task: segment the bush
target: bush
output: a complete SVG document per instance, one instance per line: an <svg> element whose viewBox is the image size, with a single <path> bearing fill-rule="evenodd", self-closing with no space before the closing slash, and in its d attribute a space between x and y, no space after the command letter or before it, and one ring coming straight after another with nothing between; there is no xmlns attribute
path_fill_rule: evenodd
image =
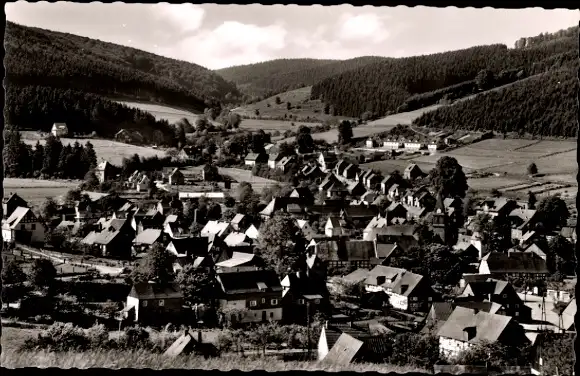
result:
<svg viewBox="0 0 580 376"><path fill-rule="evenodd" d="M86 331L86 335L90 344L91 348L98 348L104 346L109 340L109 335L108 331L103 324L95 324L90 328Z"/></svg>
<svg viewBox="0 0 580 376"><path fill-rule="evenodd" d="M55 323L45 330L35 338L27 339L23 345L23 349L41 348L56 352L71 351L71 350L84 351L88 350L90 346L90 342L82 329L73 325L72 323L66 323L59 322Z"/></svg>

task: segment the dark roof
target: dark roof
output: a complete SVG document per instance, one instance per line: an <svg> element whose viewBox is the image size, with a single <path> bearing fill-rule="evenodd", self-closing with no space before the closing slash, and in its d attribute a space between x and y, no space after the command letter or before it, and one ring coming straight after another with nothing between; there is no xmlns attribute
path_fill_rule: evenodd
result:
<svg viewBox="0 0 580 376"><path fill-rule="evenodd" d="M175 248L179 254L191 254L199 256L203 256L207 255L209 241L208 237L181 237L171 239L170 244L172 243Z"/></svg>
<svg viewBox="0 0 580 376"><path fill-rule="evenodd" d="M472 343L476 343L482 341L496 342L509 324L512 322L512 318L508 316L493 314L482 311L478 311L462 307L456 307L445 323L438 332L439 336ZM465 341L464 332L467 328L475 328L475 336L468 341Z"/></svg>
<svg viewBox="0 0 580 376"><path fill-rule="evenodd" d="M256 293L261 291L259 286L265 286L267 291L282 291L282 287L279 278L274 270L245 270L243 271L224 273L219 273L217 277L221 285L223 290L226 294L247 293Z"/></svg>
<svg viewBox="0 0 580 376"><path fill-rule="evenodd" d="M363 260L370 260L370 258L374 257L374 242L370 241L358 240L352 240L344 243L345 248L345 252L344 256L348 261ZM341 256L340 253L339 251L339 256ZM343 257L340 258L343 259Z"/></svg>
<svg viewBox="0 0 580 376"><path fill-rule="evenodd" d="M381 244L383 243L377 243L376 246L376 254L377 258L382 259L388 258L393 252L397 246L397 244L395 243Z"/></svg>
<svg viewBox="0 0 580 376"><path fill-rule="evenodd" d="M376 211L372 208L361 205L358 205L354 206L350 206L343 208L343 212L347 217L352 218L370 218L375 216L376 215Z"/></svg>
<svg viewBox="0 0 580 376"><path fill-rule="evenodd" d="M530 252L510 252L506 253L496 252L491 252L482 258L482 262L486 261L491 273L535 273L544 274L548 272L546 261L534 253Z"/></svg>
<svg viewBox="0 0 580 376"><path fill-rule="evenodd" d="M163 299L182 298L183 296L178 284L174 283L170 284L146 283L139 283L134 285L129 294L129 296L142 300L157 299Z"/></svg>

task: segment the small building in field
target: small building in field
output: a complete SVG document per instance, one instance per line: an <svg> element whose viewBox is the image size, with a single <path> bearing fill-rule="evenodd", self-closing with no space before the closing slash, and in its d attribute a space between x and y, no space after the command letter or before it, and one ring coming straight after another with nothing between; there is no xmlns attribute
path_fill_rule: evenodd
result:
<svg viewBox="0 0 580 376"><path fill-rule="evenodd" d="M253 166L260 163L265 163L269 160L267 154L259 153L249 153L245 158L243 163L247 166Z"/></svg>
<svg viewBox="0 0 580 376"><path fill-rule="evenodd" d="M102 183L105 181L109 180L114 177L114 167L107 161L102 161L102 162L98 164L96 169L95 170L95 174L100 183Z"/></svg>
<svg viewBox="0 0 580 376"><path fill-rule="evenodd" d="M373 138L370 138L366 140L366 144L365 142L367 148L372 148L376 147L377 143L376 142Z"/></svg>
<svg viewBox="0 0 580 376"><path fill-rule="evenodd" d="M68 135L68 128L66 124L67 123L54 123L52 127L51 132L55 137L63 137L67 135Z"/></svg>
<svg viewBox="0 0 580 376"><path fill-rule="evenodd" d="M384 148L393 149L397 149L402 148L404 147L404 143L401 140L397 139L388 139L382 143Z"/></svg>
<svg viewBox="0 0 580 376"><path fill-rule="evenodd" d="M203 181L215 181L219 175L219 171L217 166L210 164L205 164L202 168L202 173L201 171Z"/></svg>
<svg viewBox="0 0 580 376"><path fill-rule="evenodd" d="M177 284L163 284L150 282L134 284L127 298L126 305L123 311L125 318L135 322L144 323L160 323L179 322L175 319L181 316L183 308L183 294Z"/></svg>
<svg viewBox="0 0 580 376"><path fill-rule="evenodd" d="M174 168L167 176L168 184L171 185L183 185L184 183L184 176L182 172L177 168Z"/></svg>
<svg viewBox="0 0 580 376"><path fill-rule="evenodd" d="M407 180L411 180L411 181L423 176L423 173L421 169L417 165L413 163L413 164L408 165L404 171L403 176L403 178Z"/></svg>

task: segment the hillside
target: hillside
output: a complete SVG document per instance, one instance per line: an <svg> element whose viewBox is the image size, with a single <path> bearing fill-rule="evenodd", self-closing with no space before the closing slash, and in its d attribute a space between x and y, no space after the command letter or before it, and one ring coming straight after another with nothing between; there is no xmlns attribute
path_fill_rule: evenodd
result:
<svg viewBox="0 0 580 376"><path fill-rule="evenodd" d="M367 56L346 60L289 59L280 59L254 64L231 67L215 71L226 79L236 83L243 92L249 96L262 98L312 85L325 78L379 61L385 60L387 58Z"/></svg>
<svg viewBox="0 0 580 376"><path fill-rule="evenodd" d="M317 99L311 100L311 86L305 87L280 93L258 102L241 106L233 110L244 117L258 118L263 119L272 119L292 121L315 122L322 122L334 117L329 112L329 108L326 108L323 102Z"/></svg>
<svg viewBox="0 0 580 376"><path fill-rule="evenodd" d="M560 69L546 72L515 83L510 86L478 95L471 99L459 102L449 106L443 106L431 112L427 112L413 122L414 125L438 128L466 129L471 130L492 130L499 133L508 132L528 133L533 135L550 136L577 137L578 111L578 74L579 64L575 63Z"/></svg>
<svg viewBox="0 0 580 376"><path fill-rule="evenodd" d="M159 56L132 48L74 35L23 26L7 22L5 36L5 45L6 53L4 61L6 72L5 84L23 86L32 85L79 90L101 95L176 105L198 111L203 111L208 101L213 102L240 97L237 87L212 71L198 65Z"/></svg>
<svg viewBox="0 0 580 376"><path fill-rule="evenodd" d="M566 33L561 37L549 39L542 43L532 43L530 47L509 49L504 45L477 46L468 49L421 56L386 60L371 64L327 78L312 86L312 99L322 99L327 103L333 105L338 115L359 116L367 110L380 115L413 108L398 109L412 96L443 89L457 84L459 90L465 90L481 71L486 70L495 76L511 79L510 75L521 73L517 79L537 73L544 67L553 65L554 61L567 58L562 56L578 49L577 35ZM422 105L436 104L431 101Z"/></svg>

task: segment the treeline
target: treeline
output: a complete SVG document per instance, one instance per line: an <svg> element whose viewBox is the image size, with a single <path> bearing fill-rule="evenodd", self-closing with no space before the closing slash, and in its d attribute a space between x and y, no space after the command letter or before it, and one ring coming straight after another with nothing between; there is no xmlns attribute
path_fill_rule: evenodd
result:
<svg viewBox="0 0 580 376"><path fill-rule="evenodd" d="M109 138L122 129L135 130L141 133L145 141L153 142L162 145L172 145L175 141L174 131L165 120L158 121L149 113L108 100L96 95L68 89L34 86L23 87L10 85L6 89L6 101L4 110L5 124L16 125L20 128L49 131L55 122L65 122L70 133L89 134L94 131L100 136Z"/></svg>
<svg viewBox="0 0 580 376"><path fill-rule="evenodd" d="M236 83L245 93L252 98L248 99L255 102L276 94L312 85L325 78L379 61L385 60L387 58L370 56L344 60L289 59L282 59L222 69L217 71L223 77Z"/></svg>
<svg viewBox="0 0 580 376"><path fill-rule="evenodd" d="M424 114L413 122L414 125L438 128L446 128L470 130L490 130L501 133L510 132L527 133L539 136L552 136L577 137L578 107L578 71L579 65L577 61L573 66L549 72L517 82L510 86L479 95L473 99L459 102L450 106L441 107L435 110Z"/></svg>
<svg viewBox="0 0 580 376"><path fill-rule="evenodd" d="M565 29L560 30L554 33L541 33L537 36L533 37L526 37L518 39L515 43L515 48L523 48L535 46L544 43L553 41L559 39L569 37L578 37L578 26L572 26L572 27Z"/></svg>
<svg viewBox="0 0 580 376"><path fill-rule="evenodd" d="M47 138L44 145L38 141L34 148L22 141L20 132L15 128L7 128L4 133L5 141L3 156L6 177L35 178L55 178L82 179L97 163L97 156L92 144L88 142L83 146L78 143L63 145L61 141L52 135Z"/></svg>
<svg viewBox="0 0 580 376"><path fill-rule="evenodd" d="M95 40L74 35L27 27L8 22L6 27L5 40L6 55L4 60L7 85L35 85L68 88L104 95L118 97L125 97L183 106L190 109L201 111L211 103L223 100L233 100L240 96L237 87L206 68L193 64L162 57L131 48Z"/></svg>
<svg viewBox="0 0 580 376"><path fill-rule="evenodd" d="M553 65L552 59L568 59L571 52L575 52L577 57L578 45L577 38L565 37L554 41L523 49L509 49L504 45L479 46L467 49L429 55L397 59L391 59L372 64L325 79L312 86L312 99L320 99L334 107L337 115L358 117L366 111L382 114L393 113L411 96L441 89L474 80L481 70L487 70L498 76L502 72L523 70L528 76L539 70Z"/></svg>

